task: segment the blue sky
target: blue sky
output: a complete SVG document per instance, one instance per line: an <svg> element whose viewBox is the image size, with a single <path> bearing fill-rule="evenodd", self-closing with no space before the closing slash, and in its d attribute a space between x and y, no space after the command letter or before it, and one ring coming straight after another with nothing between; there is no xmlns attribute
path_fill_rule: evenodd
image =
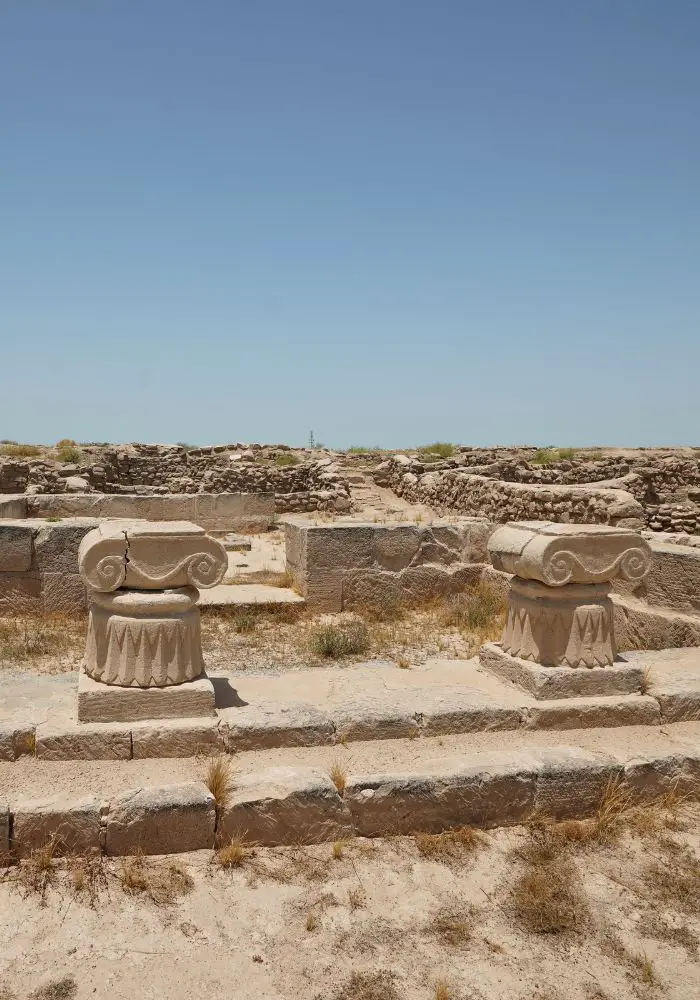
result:
<svg viewBox="0 0 700 1000"><path fill-rule="evenodd" d="M1 0L0 28L0 437L21 440L283 441L304 444L311 429L327 445L375 444L397 447L443 439L476 444L700 444L700 7L696 0L120 0Z"/></svg>

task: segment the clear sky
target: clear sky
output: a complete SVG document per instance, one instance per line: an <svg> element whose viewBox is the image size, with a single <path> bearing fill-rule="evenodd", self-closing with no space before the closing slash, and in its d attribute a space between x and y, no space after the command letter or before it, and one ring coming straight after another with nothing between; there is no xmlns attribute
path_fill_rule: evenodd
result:
<svg viewBox="0 0 700 1000"><path fill-rule="evenodd" d="M0 438L52 443L59 439L210 443L236 440L305 443L310 430L329 446L406 446L440 439L479 444L700 444L700 4L695 0L0 0Z"/></svg>

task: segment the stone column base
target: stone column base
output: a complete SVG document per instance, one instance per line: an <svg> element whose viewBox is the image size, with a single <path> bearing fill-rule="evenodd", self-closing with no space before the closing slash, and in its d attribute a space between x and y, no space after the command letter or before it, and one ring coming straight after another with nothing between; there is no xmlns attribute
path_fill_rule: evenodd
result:
<svg viewBox="0 0 700 1000"><path fill-rule="evenodd" d="M526 661L530 661L545 667L604 667L612 665L614 660L612 603L609 597L609 584L570 584L554 587L515 576L511 579L506 622L501 645L505 652Z"/></svg>
<svg viewBox="0 0 700 1000"><path fill-rule="evenodd" d="M204 666L201 649L199 608L195 605L200 594L195 587L180 587L166 590L152 590L121 589L111 592L92 592L85 658L85 671L94 680L123 687L160 688L193 680L203 673Z"/></svg>
<svg viewBox="0 0 700 1000"><path fill-rule="evenodd" d="M160 719L215 717L215 693L212 681L203 675L196 679L175 686L146 688L117 686L93 680L81 669L78 682L78 721L82 723L91 722L131 722Z"/></svg>
<svg viewBox="0 0 700 1000"><path fill-rule="evenodd" d="M556 700L579 697L597 697L641 694L644 671L639 665L628 663L621 659L610 666L575 669L568 667L546 667L511 655L505 651L500 643L490 642L480 648L479 657L481 665L503 680L512 683L538 700Z"/></svg>

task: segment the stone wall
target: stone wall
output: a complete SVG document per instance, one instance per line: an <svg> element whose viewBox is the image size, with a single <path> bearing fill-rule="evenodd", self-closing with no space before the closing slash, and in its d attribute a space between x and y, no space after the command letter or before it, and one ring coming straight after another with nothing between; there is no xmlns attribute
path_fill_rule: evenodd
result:
<svg viewBox="0 0 700 1000"><path fill-rule="evenodd" d="M441 513L453 511L502 523L512 520L545 520L576 523L600 523L641 529L646 520L643 506L625 490L587 486L548 486L501 481L455 469L439 471L424 471L424 467L403 456L396 456L390 463L386 463L374 474L378 485L389 485L395 493L412 502L425 503Z"/></svg>
<svg viewBox="0 0 700 1000"><path fill-rule="evenodd" d="M375 467L373 475L378 485L388 486L406 499L426 502L438 510L454 509L460 512L507 520L526 517L585 522L599 520L603 523L622 523L621 514L614 512L610 520L607 503L599 491L620 490L635 499L640 507L624 518L638 519L651 530L700 534L700 460L688 454L648 455L642 448L628 457L604 456L598 459L576 458L541 465L510 449L465 449L451 459L428 464L419 457L397 455ZM531 487L536 491L529 494L514 489L493 489L459 478L466 475L490 482ZM559 487L587 487L591 494L583 509L580 495L573 495L573 506ZM502 505L502 515L495 514L495 505ZM548 487L550 492L537 492L536 487ZM474 494L465 500L465 493Z"/></svg>
<svg viewBox="0 0 700 1000"><path fill-rule="evenodd" d="M296 464L279 466L275 463L290 450L280 447L242 449L232 446L192 449L183 446L129 445L98 448L87 446L80 449L81 459L78 464L65 464L48 458L26 459L0 459L0 494L49 494L96 491L109 494L181 494L274 493L277 498L277 511L282 512L323 510L346 511L351 508L348 484L329 456L314 457L312 452Z"/></svg>
<svg viewBox="0 0 700 1000"><path fill-rule="evenodd" d="M414 524L389 525L362 523L338 523L331 526L315 524L311 521L290 520L284 522L287 566L293 577L294 586L314 610L336 611L401 604L418 604L433 597L460 591L478 580L487 558L486 543L494 526L478 519L463 518L448 522L434 522L430 525Z"/></svg>
<svg viewBox="0 0 700 1000"><path fill-rule="evenodd" d="M158 521L188 520L194 522L209 531L266 531L275 519L275 497L271 494L239 494L121 495L92 493L88 494L42 494L0 498L0 517L55 518L89 517L94 518L139 518Z"/></svg>
<svg viewBox="0 0 700 1000"><path fill-rule="evenodd" d="M38 520L0 520L0 600L16 595L40 600L45 611L87 611L86 589L78 573L78 549L83 536L99 524L98 519L84 518L62 524Z"/></svg>

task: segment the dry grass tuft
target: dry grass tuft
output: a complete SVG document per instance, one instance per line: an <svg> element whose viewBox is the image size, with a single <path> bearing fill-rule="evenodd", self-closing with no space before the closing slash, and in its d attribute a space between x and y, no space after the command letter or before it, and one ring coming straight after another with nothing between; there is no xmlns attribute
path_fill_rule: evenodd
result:
<svg viewBox="0 0 700 1000"><path fill-rule="evenodd" d="M647 695L652 685L651 667L648 665L643 669L642 680L640 686L640 693L643 695Z"/></svg>
<svg viewBox="0 0 700 1000"><path fill-rule="evenodd" d="M475 852L485 841L483 834L469 826L465 826L454 830L450 830L437 834L418 833L414 835L415 844L420 855L431 860L442 861L449 861Z"/></svg>
<svg viewBox="0 0 700 1000"><path fill-rule="evenodd" d="M307 932L312 932L317 929L319 922L317 918L312 911L309 911L307 915L305 925Z"/></svg>
<svg viewBox="0 0 700 1000"><path fill-rule="evenodd" d="M493 586L485 582L481 582L475 587L447 598L444 604L442 615L443 624L477 636L483 641L499 638L504 624L506 608L506 600L503 594Z"/></svg>
<svg viewBox="0 0 700 1000"><path fill-rule="evenodd" d="M322 995L318 994L313 1000L403 1000L397 989L395 973L390 970L382 969L376 971L352 972L346 983L328 999L327 994Z"/></svg>
<svg viewBox="0 0 700 1000"><path fill-rule="evenodd" d="M0 599L0 661L13 665L24 662L33 663L44 657L79 656L83 653L86 631L86 620L84 614L78 614L66 603L65 609L45 612L40 598L31 596L15 591ZM72 668L75 664L71 662L67 665Z"/></svg>
<svg viewBox="0 0 700 1000"><path fill-rule="evenodd" d="M124 891L130 895L142 894L157 905L165 905L173 903L176 899L190 891L194 884L192 878L183 866L173 861L154 861L142 855L122 859L118 877Z"/></svg>
<svg viewBox="0 0 700 1000"><path fill-rule="evenodd" d="M107 889L108 884L104 866L104 860L100 852L96 850L90 853L79 855L70 855L65 859L66 871L70 887L76 897L87 902L90 907L95 908L101 892Z"/></svg>
<svg viewBox="0 0 700 1000"><path fill-rule="evenodd" d="M245 844L241 838L232 838L229 842L215 852L214 859L217 864L222 868L227 869L241 867L251 855L251 848Z"/></svg>
<svg viewBox="0 0 700 1000"><path fill-rule="evenodd" d="M641 873L641 880L647 891L650 899L658 909L670 909L691 916L700 916L700 858L687 846L679 846L674 840L666 839L661 846L666 849L667 857L659 857L649 862Z"/></svg>
<svg viewBox="0 0 700 1000"><path fill-rule="evenodd" d="M511 910L522 927L530 932L540 934L558 934L583 930L589 921L589 910L580 886L580 877L573 863L564 857L529 865L526 871L516 879L510 894Z"/></svg>
<svg viewBox="0 0 700 1000"><path fill-rule="evenodd" d="M340 796L343 796L347 783L347 772L340 762L336 761L331 767L329 775L335 786Z"/></svg>
<svg viewBox="0 0 700 1000"><path fill-rule="evenodd" d="M435 984L435 1000L452 1000L452 995L447 982L445 979L440 979Z"/></svg>
<svg viewBox="0 0 700 1000"><path fill-rule="evenodd" d="M369 629L366 623L360 620L353 620L348 622L320 625L312 630L309 637L309 645L311 650L315 655L327 659L337 659L367 653L371 647L371 638Z"/></svg>
<svg viewBox="0 0 700 1000"><path fill-rule="evenodd" d="M14 881L25 895L36 894L40 897L41 905L46 905L46 894L50 886L56 882L57 868L55 859L56 849L56 842L52 839L45 845L30 852L28 856L22 858L13 873Z"/></svg>
<svg viewBox="0 0 700 1000"><path fill-rule="evenodd" d="M66 976L52 981L34 991L28 995L27 1000L71 1000L76 996L78 988L75 978L71 975Z"/></svg>
<svg viewBox="0 0 700 1000"><path fill-rule="evenodd" d="M335 860L341 860L344 854L345 845L343 841L335 841L332 846L332 858Z"/></svg>
<svg viewBox="0 0 700 1000"><path fill-rule="evenodd" d="M411 669L411 664L408 658L402 655L397 656L395 661L397 666L401 669Z"/></svg>
<svg viewBox="0 0 700 1000"><path fill-rule="evenodd" d="M358 886L348 890L348 904L351 911L366 907L366 894L363 888Z"/></svg>
<svg viewBox="0 0 700 1000"><path fill-rule="evenodd" d="M233 776L233 766L230 758L222 755L209 761L205 778L205 783L215 799L215 806L218 814L229 804L233 788L232 782Z"/></svg>
<svg viewBox="0 0 700 1000"><path fill-rule="evenodd" d="M445 945L454 948L463 947L471 942L473 935L475 911L472 906L462 906L458 907L446 905L440 908L426 925L426 931L435 936Z"/></svg>

